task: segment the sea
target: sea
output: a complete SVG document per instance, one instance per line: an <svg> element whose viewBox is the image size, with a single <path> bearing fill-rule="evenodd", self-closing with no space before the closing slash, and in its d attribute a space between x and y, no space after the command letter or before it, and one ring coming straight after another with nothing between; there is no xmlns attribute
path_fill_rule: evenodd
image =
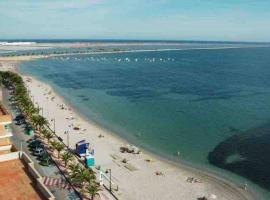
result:
<svg viewBox="0 0 270 200"><path fill-rule="evenodd" d="M149 46L121 46L117 47L130 52L113 52L111 47L102 47L104 51L112 51L112 53L101 53L84 55L60 56L28 61L20 64L21 73L29 74L48 83L73 106L87 118L112 131L134 144L167 159L177 162L181 162L194 167L212 172L240 185L247 183L249 188L259 193L261 199L270 199L270 47L253 46L249 44L197 43L177 45L170 44Z"/></svg>

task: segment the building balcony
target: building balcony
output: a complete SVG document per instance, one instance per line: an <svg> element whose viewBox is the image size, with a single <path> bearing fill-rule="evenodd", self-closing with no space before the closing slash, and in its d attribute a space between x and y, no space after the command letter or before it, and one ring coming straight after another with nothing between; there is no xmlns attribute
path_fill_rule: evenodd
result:
<svg viewBox="0 0 270 200"><path fill-rule="evenodd" d="M3 138L7 138L12 136L13 135L12 132L11 128L7 125L0 125L0 139Z"/></svg>

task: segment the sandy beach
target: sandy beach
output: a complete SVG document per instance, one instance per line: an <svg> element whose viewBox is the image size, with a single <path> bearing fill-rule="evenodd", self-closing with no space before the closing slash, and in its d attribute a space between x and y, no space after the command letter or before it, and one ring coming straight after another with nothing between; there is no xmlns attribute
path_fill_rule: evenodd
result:
<svg viewBox="0 0 270 200"><path fill-rule="evenodd" d="M141 199L150 200L168 200L172 199L187 200L196 200L201 197L210 197L213 193L212 197L216 196L217 200L250 200L256 198L249 192L232 183L210 174L184 166L173 164L157 157L143 150L140 154L120 153L120 147L128 144L128 142L120 138L115 134L91 121L86 119L78 113L59 95L55 92L51 86L32 77L24 75L23 78L36 104L43 109L43 114L49 121L53 130L55 121L56 134L62 138L67 145L68 141L68 135L64 133L69 130L69 147L74 148L76 142L84 139L90 142L90 146L94 147L95 153L96 165L100 166L102 170L111 169L113 180L113 188L118 187L119 191L114 191L119 199L132 200L137 200ZM18 62L23 60L32 59L27 57L17 59L14 57L7 60L0 60L0 70L16 70ZM79 130L74 130L74 127L79 127ZM126 163L121 162L125 159Z"/></svg>

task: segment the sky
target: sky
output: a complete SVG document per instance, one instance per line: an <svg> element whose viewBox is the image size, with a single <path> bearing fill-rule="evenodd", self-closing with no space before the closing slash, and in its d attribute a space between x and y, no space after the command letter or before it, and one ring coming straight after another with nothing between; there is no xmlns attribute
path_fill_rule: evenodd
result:
<svg viewBox="0 0 270 200"><path fill-rule="evenodd" d="M0 0L0 39L51 39L55 38L62 39L137 39L170 40L199 40L222 41L261 41L270 42L270 0Z"/></svg>

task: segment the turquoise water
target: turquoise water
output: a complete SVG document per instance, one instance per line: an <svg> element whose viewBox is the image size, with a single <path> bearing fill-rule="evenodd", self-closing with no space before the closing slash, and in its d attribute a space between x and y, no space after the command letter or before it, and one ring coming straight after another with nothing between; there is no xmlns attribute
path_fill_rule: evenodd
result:
<svg viewBox="0 0 270 200"><path fill-rule="evenodd" d="M136 144L170 159L177 160L176 152L180 151L181 159L196 166L209 168L230 177L242 182L247 179L252 181L251 185L261 193L268 197L270 186L270 174L269 170L270 164L269 136L270 102L270 48L242 48L240 49L225 49L149 52L74 56L43 59L22 63L21 68L22 72L31 74L51 84L74 106L87 117L108 128ZM261 154L256 159L252 155ZM230 171L245 178L234 175ZM259 134L261 140L256 140ZM217 166L226 170L217 169ZM223 155L222 159L217 155ZM222 142L226 143L224 148ZM238 138L232 141L231 138Z"/></svg>

